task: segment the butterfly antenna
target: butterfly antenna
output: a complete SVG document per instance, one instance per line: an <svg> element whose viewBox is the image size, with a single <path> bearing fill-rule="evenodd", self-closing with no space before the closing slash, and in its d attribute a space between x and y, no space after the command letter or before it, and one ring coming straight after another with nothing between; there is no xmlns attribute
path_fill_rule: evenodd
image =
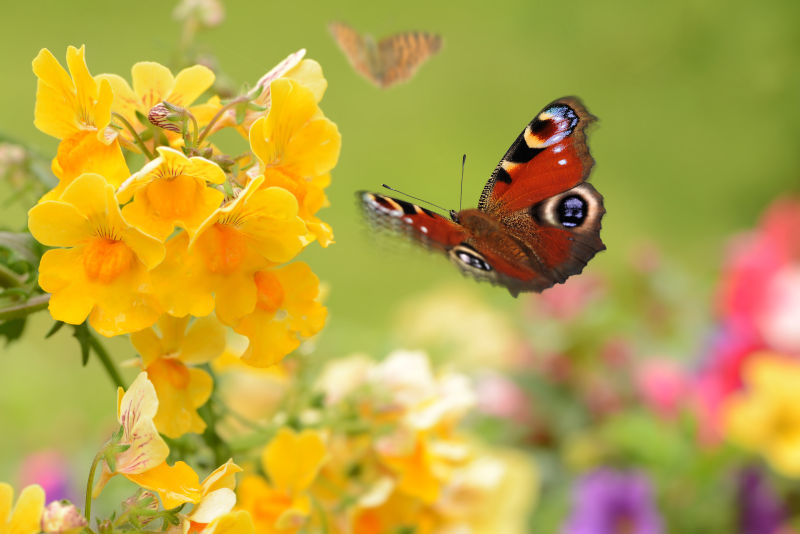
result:
<svg viewBox="0 0 800 534"><path fill-rule="evenodd" d="M463 154L462 159L462 165L461 182L460 186L459 207L459 211L463 210L462 209L463 190L464 172L466 156L466 154Z"/></svg>
<svg viewBox="0 0 800 534"><path fill-rule="evenodd" d="M431 202L414 196L403 192L391 187L386 184L382 184L382 188L383 187L389 190L400 194L435 207L449 213L453 210L449 210Z"/></svg>

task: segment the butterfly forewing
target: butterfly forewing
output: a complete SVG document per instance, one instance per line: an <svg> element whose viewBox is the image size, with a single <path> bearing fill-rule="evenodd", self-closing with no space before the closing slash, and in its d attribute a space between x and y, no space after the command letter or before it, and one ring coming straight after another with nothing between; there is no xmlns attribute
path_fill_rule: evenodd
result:
<svg viewBox="0 0 800 534"><path fill-rule="evenodd" d="M370 52L370 48L358 32L348 25L340 22L334 22L329 25L329 29L335 40L354 69L359 73L374 83L378 84L378 80L374 71L376 60L370 57L377 55ZM371 48L374 48L374 42Z"/></svg>
<svg viewBox="0 0 800 534"><path fill-rule="evenodd" d="M594 163L586 144L585 128L596 119L577 98L568 97L554 101L539 112L520 134L500 161L485 187L479 201L479 209L490 213L501 212L511 212L527 207L573 187L584 181L588 176Z"/></svg>

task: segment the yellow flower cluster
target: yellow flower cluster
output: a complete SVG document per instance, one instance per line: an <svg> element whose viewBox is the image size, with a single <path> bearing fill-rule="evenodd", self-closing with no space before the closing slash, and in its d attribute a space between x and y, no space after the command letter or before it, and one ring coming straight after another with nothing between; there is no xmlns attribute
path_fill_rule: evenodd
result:
<svg viewBox="0 0 800 534"><path fill-rule="evenodd" d="M304 414L309 421L320 419L332 422L299 432L283 427L263 451L259 470L248 471L238 489L237 509L250 513L258 533L318 532L365 534L411 531L421 534L452 532L525 532L525 513L535 487L531 464L523 457L502 451L482 452L455 429L475 401L471 385L467 377L454 373L435 376L424 353L397 351L379 365L364 357L337 360L327 368L319 383L326 402L322 414ZM525 497L494 498L499 494Z"/></svg>
<svg viewBox="0 0 800 534"><path fill-rule="evenodd" d="M775 470L789 477L800 477L800 364L791 357L766 352L753 355L746 364L743 374L745 389L731 396L724 405L725 425L729 439L745 448L762 454Z"/></svg>
<svg viewBox="0 0 800 534"><path fill-rule="evenodd" d="M138 62L131 70L132 83L115 74L90 75L83 48L67 48L67 72L47 49L42 50L32 63L38 82L34 125L61 141L51 167L60 183L29 211L29 228L36 240L54 249L46 252L39 267L39 284L50 296L49 309L54 319L72 324L87 322L103 336L135 333L134 342L159 394L170 384L182 384L180 394L161 398L162 407L170 405L170 414L157 418L158 429L170 437L203 430L194 410L209 397L209 376L185 366L207 362L221 351L198 347L198 337L208 330L218 340L217 320L251 340L242 360L259 367L276 363L323 327L327 311L319 301L319 280L304 262L291 262L303 248L315 240L325 247L333 241L331 228L315 216L327 203L324 191L339 155L342 140L335 124L324 116L318 105L327 84L317 63L296 52L261 79L253 92L226 104L212 94L204 104L195 102L215 84L213 71L197 64L174 75L166 67L152 62ZM235 159L222 153L208 141L210 135L227 126L246 135L250 151ZM145 157L138 171L131 172L127 164ZM190 317L209 318L205 321L190 324ZM148 329L157 323L160 334ZM179 350L183 341L191 348Z"/></svg>

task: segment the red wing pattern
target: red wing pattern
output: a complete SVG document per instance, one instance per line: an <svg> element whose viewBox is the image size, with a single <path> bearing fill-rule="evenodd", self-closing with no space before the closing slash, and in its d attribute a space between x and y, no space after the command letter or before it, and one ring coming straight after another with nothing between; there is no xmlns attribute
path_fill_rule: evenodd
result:
<svg viewBox="0 0 800 534"><path fill-rule="evenodd" d="M576 97L567 97L555 101L544 108L526 127L513 143L494 171L486 185L480 198L478 208L490 214L508 213L529 207L543 200L572 188L585 180L588 176L594 163L586 144L585 127L596 120Z"/></svg>
<svg viewBox="0 0 800 534"><path fill-rule="evenodd" d="M405 234L429 248L446 251L462 242L466 237L466 233L463 227L450 220L423 207L398 199L364 191L357 193L361 205L369 222L374 228L388 230L394 233Z"/></svg>

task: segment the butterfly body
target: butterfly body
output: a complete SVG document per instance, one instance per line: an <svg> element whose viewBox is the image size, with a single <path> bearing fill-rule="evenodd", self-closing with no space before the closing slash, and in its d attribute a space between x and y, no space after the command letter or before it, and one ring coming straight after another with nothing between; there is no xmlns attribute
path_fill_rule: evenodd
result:
<svg viewBox="0 0 800 534"><path fill-rule="evenodd" d="M599 234L604 213L603 198L586 180L594 163L586 144L585 127L595 120L577 98L563 98L548 105L529 123L513 143L492 174L483 191L477 208L451 212L449 219L412 203L371 192L359 193L365 213L374 226L404 233L427 247L445 253L464 274L506 287L514 297L523 291L541 291L578 273L595 254L605 248Z"/></svg>
<svg viewBox="0 0 800 534"><path fill-rule="evenodd" d="M372 83L381 88L386 88L411 78L420 66L440 49L442 40L440 36L424 32L413 31L400 33L387 37L376 42L371 35L361 35L348 25L335 21L328 26L337 43L355 70Z"/></svg>

